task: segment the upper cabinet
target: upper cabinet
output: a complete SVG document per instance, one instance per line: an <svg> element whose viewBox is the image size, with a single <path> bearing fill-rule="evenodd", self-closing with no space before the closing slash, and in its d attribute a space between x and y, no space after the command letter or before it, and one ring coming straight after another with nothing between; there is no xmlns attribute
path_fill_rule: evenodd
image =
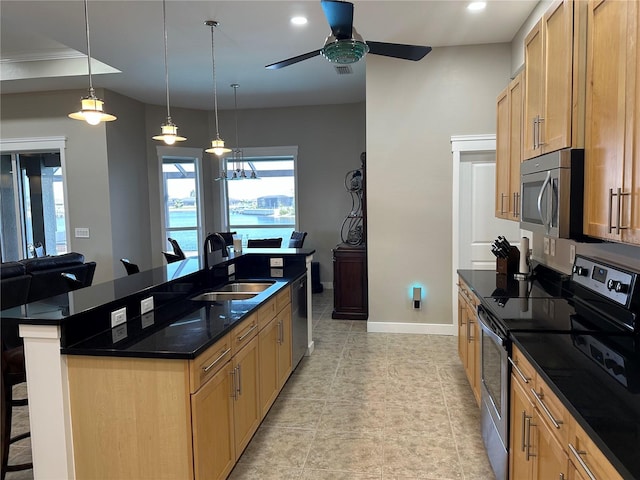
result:
<svg viewBox="0 0 640 480"><path fill-rule="evenodd" d="M604 239L640 245L640 160L639 156L640 140L640 50L637 45L640 10L638 3L607 0L591 0L588 5L586 118L585 159L585 234Z"/></svg>
<svg viewBox="0 0 640 480"><path fill-rule="evenodd" d="M584 104L584 42L580 41L585 31L583 2L575 2L571 0L555 1L525 39L523 154L524 160L567 147L579 147L583 146L584 112L582 108Z"/></svg>
<svg viewBox="0 0 640 480"><path fill-rule="evenodd" d="M520 202L520 164L522 160L522 137L523 75L521 71L500 94L497 100L496 166L496 184L495 217L516 221L520 220L519 210Z"/></svg>

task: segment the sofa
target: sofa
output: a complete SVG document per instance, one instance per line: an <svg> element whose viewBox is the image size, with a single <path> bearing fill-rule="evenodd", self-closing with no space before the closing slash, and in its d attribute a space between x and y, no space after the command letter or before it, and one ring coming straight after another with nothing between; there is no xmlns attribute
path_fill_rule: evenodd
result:
<svg viewBox="0 0 640 480"><path fill-rule="evenodd" d="M72 252L66 254L25 259L15 262L5 262L0 265L0 278L1 286L0 295L1 309L9 308L64 293L91 285L95 271L96 262L85 262L83 254ZM71 274L75 280L66 277L61 274Z"/></svg>

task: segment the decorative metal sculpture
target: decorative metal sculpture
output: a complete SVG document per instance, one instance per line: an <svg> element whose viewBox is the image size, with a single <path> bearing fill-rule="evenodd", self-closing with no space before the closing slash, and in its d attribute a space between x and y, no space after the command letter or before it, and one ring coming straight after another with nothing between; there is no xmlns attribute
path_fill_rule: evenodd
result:
<svg viewBox="0 0 640 480"><path fill-rule="evenodd" d="M348 172L345 177L345 187L351 196L352 202L352 207L350 212L343 222L341 228L341 238L342 242L353 246L362 245L365 241L364 234L363 203L364 186L363 181L363 169L357 169Z"/></svg>

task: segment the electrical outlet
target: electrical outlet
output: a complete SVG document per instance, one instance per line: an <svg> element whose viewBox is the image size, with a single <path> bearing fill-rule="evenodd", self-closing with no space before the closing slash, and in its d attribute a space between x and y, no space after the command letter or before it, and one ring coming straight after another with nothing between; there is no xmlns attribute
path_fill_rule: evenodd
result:
<svg viewBox="0 0 640 480"><path fill-rule="evenodd" d="M549 247L550 241L551 240L547 237L544 237L544 254L549 255L550 251L550 245Z"/></svg>
<svg viewBox="0 0 640 480"><path fill-rule="evenodd" d="M112 339L113 343L116 343L126 338L127 336L127 327L125 323L124 325L120 325L112 329Z"/></svg>
<svg viewBox="0 0 640 480"><path fill-rule="evenodd" d="M570 245L569 254L569 260L572 265L575 261L576 250L575 249L575 245Z"/></svg>
<svg viewBox="0 0 640 480"><path fill-rule="evenodd" d="M555 256L556 252L556 240L552 238L551 240L550 238L550 254L551 256Z"/></svg>
<svg viewBox="0 0 640 480"><path fill-rule="evenodd" d="M270 271L270 276L276 278L282 278L283 276L283 270L280 268L271 268Z"/></svg>
<svg viewBox="0 0 640 480"><path fill-rule="evenodd" d="M148 327L154 324L154 314L152 311L141 316L141 325L143 329Z"/></svg>
<svg viewBox="0 0 640 480"><path fill-rule="evenodd" d="M282 257L279 257L275 258L270 258L270 267L283 267L283 259Z"/></svg>
<svg viewBox="0 0 640 480"><path fill-rule="evenodd" d="M126 311L126 307L122 308L111 312L111 328L113 328L121 324L126 322L127 316Z"/></svg>
<svg viewBox="0 0 640 480"><path fill-rule="evenodd" d="M77 227L79 228L75 228L75 237L78 238L90 238L90 233L89 228L83 227Z"/></svg>
<svg viewBox="0 0 640 480"><path fill-rule="evenodd" d="M235 273L235 264L230 264L232 265L228 265L227 272L227 274L228 276L236 274Z"/></svg>
<svg viewBox="0 0 640 480"><path fill-rule="evenodd" d="M142 315L153 310L154 308L154 300L152 296L141 300L141 307L140 305L141 315Z"/></svg>

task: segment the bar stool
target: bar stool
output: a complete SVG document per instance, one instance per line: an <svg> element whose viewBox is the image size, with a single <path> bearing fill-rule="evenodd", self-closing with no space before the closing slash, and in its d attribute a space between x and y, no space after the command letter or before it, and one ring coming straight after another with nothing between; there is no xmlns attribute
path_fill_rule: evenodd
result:
<svg viewBox="0 0 640 480"><path fill-rule="evenodd" d="M32 463L14 464L9 466L8 461L10 445L11 444L25 438L30 437L30 431L11 437L12 412L14 406L23 406L27 405L28 399L13 399L13 386L26 382L26 375L24 353L24 347L20 346L7 349L3 348L1 360L2 367L1 388L2 432L1 438L2 442L2 463L0 480L4 480L7 472L14 472L33 468Z"/></svg>

